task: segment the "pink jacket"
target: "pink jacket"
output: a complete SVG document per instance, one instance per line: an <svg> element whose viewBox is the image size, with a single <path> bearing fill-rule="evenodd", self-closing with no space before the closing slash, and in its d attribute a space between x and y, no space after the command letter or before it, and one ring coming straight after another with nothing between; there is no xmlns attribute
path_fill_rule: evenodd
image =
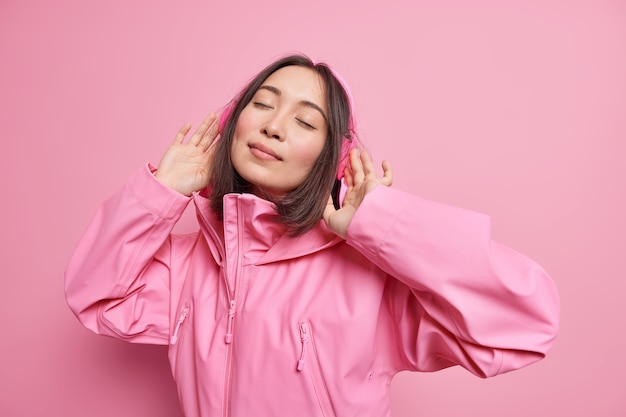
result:
<svg viewBox="0 0 626 417"><path fill-rule="evenodd" d="M102 205L79 244L66 272L67 302L83 324L94 332L140 343L169 344L169 358L185 416L197 416L389 416L389 388L392 377L401 370L433 371L457 364L484 378L528 365L544 357L553 342L558 328L559 302L554 283L534 261L490 240L490 221L484 215L428 201L381 185L367 195L350 225L345 242L328 231L323 223L298 239L285 237L282 226L272 222L273 208L269 203L250 194L225 196L223 223L210 213L207 199L194 194L201 231L181 237L170 232L191 199L161 185L146 167L135 174L123 188Z"/></svg>

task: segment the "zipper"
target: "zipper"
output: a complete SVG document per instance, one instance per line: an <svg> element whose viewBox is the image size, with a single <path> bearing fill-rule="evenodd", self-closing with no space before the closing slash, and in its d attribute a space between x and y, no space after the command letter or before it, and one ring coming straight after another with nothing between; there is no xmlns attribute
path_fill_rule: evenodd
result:
<svg viewBox="0 0 626 417"><path fill-rule="evenodd" d="M224 339L227 346L226 351L226 366L224 384L224 392L222 410L222 416L227 417L229 414L229 410L232 370L232 344L234 337L234 321L236 312L237 302L236 302L243 259L242 249L243 239L243 229L241 220L243 219L243 211L240 197L237 197L237 204L237 256L234 281L234 288L231 295L230 286L228 282L228 278L225 274L226 285L229 301L229 308L228 313L226 334ZM225 270L228 271L228 266L227 264Z"/></svg>
<svg viewBox="0 0 626 417"><path fill-rule="evenodd" d="M306 321L302 321L299 325L300 338L302 346L299 360L297 366L297 371L301 372L307 364L316 395L318 399L321 410L324 417L335 417L336 415L334 411L326 383L323 377L317 353L314 342L310 324Z"/></svg>
<svg viewBox="0 0 626 417"><path fill-rule="evenodd" d="M308 326L305 322L300 325L300 335L302 346L301 351L300 358L297 365L297 371L301 371L304 369L304 365L306 360L306 355L307 347L310 341L310 334Z"/></svg>
<svg viewBox="0 0 626 417"><path fill-rule="evenodd" d="M228 313L227 324L227 330L225 336L225 343L229 344L232 342L233 330L233 323L236 310L236 302L234 299L230 301L230 305Z"/></svg>
<svg viewBox="0 0 626 417"><path fill-rule="evenodd" d="M189 309L190 309L188 304L186 304L180 314L176 324L174 332L170 340L170 345L174 345L178 342L180 330L189 313Z"/></svg>

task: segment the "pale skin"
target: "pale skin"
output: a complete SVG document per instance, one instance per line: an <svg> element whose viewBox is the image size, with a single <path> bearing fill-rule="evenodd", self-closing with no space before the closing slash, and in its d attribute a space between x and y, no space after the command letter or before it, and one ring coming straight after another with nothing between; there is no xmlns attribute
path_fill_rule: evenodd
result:
<svg viewBox="0 0 626 417"><path fill-rule="evenodd" d="M266 193L277 199L294 189L306 179L315 165L328 136L327 111L324 82L316 72L310 69L296 66L287 66L272 73L257 90L248 104L242 109L235 126L230 154L232 164L239 175L253 186L251 192L261 197Z"/></svg>
<svg viewBox="0 0 626 417"><path fill-rule="evenodd" d="M177 134L173 142L162 157L155 175L162 183L176 191L187 196L206 187L209 182L209 168L214 149L212 145L218 135L218 127L215 114L209 114L191 137L186 142L185 140L191 129L190 124L184 125ZM390 186L392 182L392 170L388 161L382 161L383 176L379 176L376 171L370 155L366 152L353 149L350 154L349 163L344 172L347 190L340 210L334 208L330 195L323 215L327 228L345 240L348 227L358 208L363 201L366 195L379 185Z"/></svg>

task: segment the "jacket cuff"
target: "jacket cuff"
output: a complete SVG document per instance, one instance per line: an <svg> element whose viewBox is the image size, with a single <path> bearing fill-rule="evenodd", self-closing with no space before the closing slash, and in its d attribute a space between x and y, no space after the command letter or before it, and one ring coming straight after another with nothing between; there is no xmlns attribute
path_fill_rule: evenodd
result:
<svg viewBox="0 0 626 417"><path fill-rule="evenodd" d="M149 164L147 164L132 175L126 184L126 189L135 201L151 213L158 217L165 219L172 219L180 217L191 200L192 199L168 187L158 180L154 175L156 168Z"/></svg>
<svg viewBox="0 0 626 417"><path fill-rule="evenodd" d="M414 198L414 196L385 186L379 185L366 196L353 217L347 231L346 242L373 261L377 259L382 248L392 231L397 220L406 204L408 199Z"/></svg>

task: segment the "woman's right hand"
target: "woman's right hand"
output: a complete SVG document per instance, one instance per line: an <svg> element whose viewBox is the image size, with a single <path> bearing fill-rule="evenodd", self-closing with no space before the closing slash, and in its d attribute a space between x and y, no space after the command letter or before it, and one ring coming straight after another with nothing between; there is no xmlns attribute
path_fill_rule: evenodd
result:
<svg viewBox="0 0 626 417"><path fill-rule="evenodd" d="M213 152L212 145L218 134L218 126L216 114L210 114L202 123L188 141L184 141L192 126L188 123L180 129L173 142L162 157L155 175L162 183L188 197L194 192L200 190L208 185L210 172L209 167Z"/></svg>

